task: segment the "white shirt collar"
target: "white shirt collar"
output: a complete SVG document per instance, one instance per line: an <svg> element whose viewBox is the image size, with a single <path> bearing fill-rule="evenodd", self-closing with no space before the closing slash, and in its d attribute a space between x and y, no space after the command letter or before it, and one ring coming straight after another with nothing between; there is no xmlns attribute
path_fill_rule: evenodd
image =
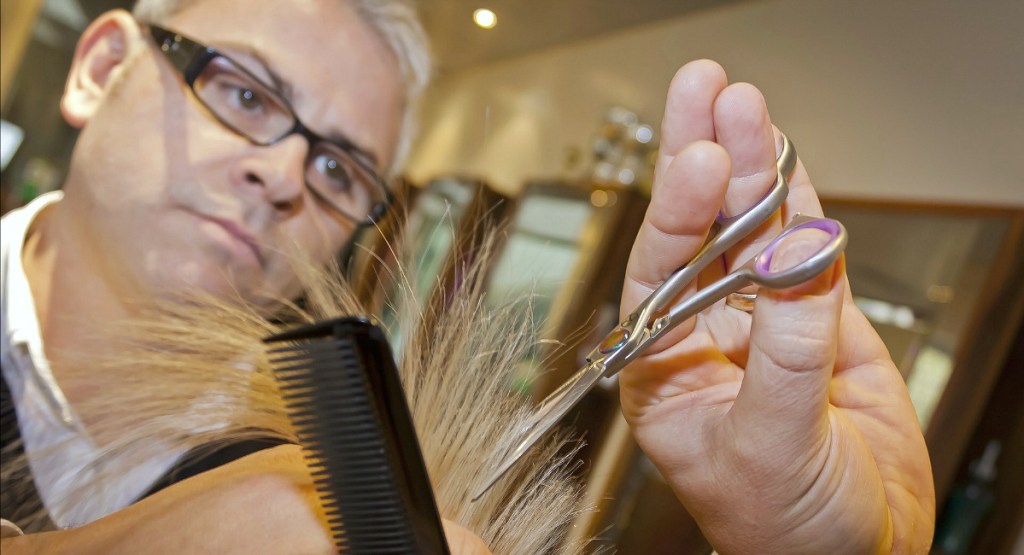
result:
<svg viewBox="0 0 1024 555"><path fill-rule="evenodd" d="M36 379L59 422L67 426L74 426L75 419L69 404L54 377L44 354L37 316L29 283L22 264L22 248L29 226L43 209L62 199L62 191L54 191L40 196L25 206L11 212L4 217L2 233L4 238L3 247L3 356L6 362L4 373L8 380L18 382L28 379ZM13 373L22 374L16 377Z"/></svg>

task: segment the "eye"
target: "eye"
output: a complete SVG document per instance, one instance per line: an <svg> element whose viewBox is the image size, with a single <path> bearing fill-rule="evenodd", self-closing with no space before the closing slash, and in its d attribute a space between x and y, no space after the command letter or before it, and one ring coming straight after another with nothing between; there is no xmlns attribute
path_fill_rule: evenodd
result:
<svg viewBox="0 0 1024 555"><path fill-rule="evenodd" d="M352 177L349 171L343 162L336 157L326 153L319 153L313 160L313 166L317 173L323 176L324 180L330 187L332 191L339 192L348 192L352 186Z"/></svg>
<svg viewBox="0 0 1024 555"><path fill-rule="evenodd" d="M225 105L236 111L255 113L265 111L270 107L262 94L246 83L233 79L223 79L217 84Z"/></svg>
<svg viewBox="0 0 1024 555"><path fill-rule="evenodd" d="M259 94L252 89L241 87L236 87L234 94L236 99L235 102L244 109L249 110L256 110L263 106L263 102Z"/></svg>
<svg viewBox="0 0 1024 555"><path fill-rule="evenodd" d="M225 58L221 57L211 61L197 78L193 87L204 102L222 117L228 118L234 124L240 124L233 118L246 118L248 122L255 118L263 119L277 116L287 112L280 101L274 94L239 67Z"/></svg>

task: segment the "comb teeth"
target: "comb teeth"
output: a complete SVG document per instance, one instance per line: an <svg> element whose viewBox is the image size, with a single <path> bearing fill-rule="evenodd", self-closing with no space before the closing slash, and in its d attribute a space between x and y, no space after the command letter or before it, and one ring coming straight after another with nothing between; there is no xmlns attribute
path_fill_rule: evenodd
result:
<svg viewBox="0 0 1024 555"><path fill-rule="evenodd" d="M290 341L289 345L275 347L269 351L281 392L318 492L337 548L345 553L366 554L423 553L425 548L421 530L424 522L429 522L430 515L414 515L418 507L410 507L410 501L422 501L422 492L406 492L417 476L410 476L408 456L395 446L397 432L390 427L402 428L402 422L394 423L394 407L380 406L388 402L387 396L376 390L390 381L369 374L380 371L379 364L365 360L364 347L352 333L338 333L338 325L330 326L322 326L334 336L300 340L290 333L272 337L266 341ZM430 502L426 512L433 512L442 543L444 538L417 444L416 455ZM406 416L405 431L415 437L403 396L401 403ZM390 371L398 375L391 362ZM348 323L361 320L343 319Z"/></svg>

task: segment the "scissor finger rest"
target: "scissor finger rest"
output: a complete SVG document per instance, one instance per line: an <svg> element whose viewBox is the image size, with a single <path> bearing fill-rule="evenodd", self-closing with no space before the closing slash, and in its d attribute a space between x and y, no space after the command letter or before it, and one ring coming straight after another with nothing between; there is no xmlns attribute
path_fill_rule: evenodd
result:
<svg viewBox="0 0 1024 555"><path fill-rule="evenodd" d="M822 272L836 261L845 248L847 241L847 234L843 225L836 220L825 218L813 218L797 215L788 227L751 260L752 273L749 279L760 285L773 288L783 288L795 286L808 280ZM828 234L828 238L822 242L818 250L799 263L782 268L772 269L772 259L782 244L795 234L807 230L818 230Z"/></svg>

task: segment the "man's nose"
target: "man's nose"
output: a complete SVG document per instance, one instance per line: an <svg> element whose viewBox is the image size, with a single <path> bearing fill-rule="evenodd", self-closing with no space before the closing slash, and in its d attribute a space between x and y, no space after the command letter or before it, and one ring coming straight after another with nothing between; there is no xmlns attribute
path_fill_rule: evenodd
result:
<svg viewBox="0 0 1024 555"><path fill-rule="evenodd" d="M299 208L305 191L305 165L309 150L308 140L300 136L292 135L268 146L258 146L253 148L241 164L240 177L245 185L259 187L259 194L280 212L292 212Z"/></svg>

